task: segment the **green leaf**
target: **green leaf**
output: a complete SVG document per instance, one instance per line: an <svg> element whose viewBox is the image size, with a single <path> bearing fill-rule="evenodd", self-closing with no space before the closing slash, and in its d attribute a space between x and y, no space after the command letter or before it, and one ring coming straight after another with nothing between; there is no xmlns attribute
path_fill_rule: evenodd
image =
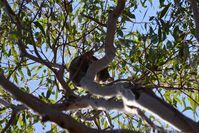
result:
<svg viewBox="0 0 199 133"><path fill-rule="evenodd" d="M39 28L44 36L45 36L45 32L43 26L40 24L41 23L37 21L32 23L36 24L34 25Z"/></svg>
<svg viewBox="0 0 199 133"><path fill-rule="evenodd" d="M192 108L190 107L186 107L181 111L184 112L190 110L192 110Z"/></svg>
<svg viewBox="0 0 199 133"><path fill-rule="evenodd" d="M60 90L56 89L55 94L55 100L57 100L59 95L59 91Z"/></svg>
<svg viewBox="0 0 199 133"><path fill-rule="evenodd" d="M17 63L18 61L18 57L19 57L16 50L14 46L12 46L11 49L11 53L14 58Z"/></svg>
<svg viewBox="0 0 199 133"><path fill-rule="evenodd" d="M171 4L167 4L169 5L166 5L164 9L160 12L160 18L161 18L165 15L169 8Z"/></svg>
<svg viewBox="0 0 199 133"><path fill-rule="evenodd" d="M15 71L12 75L13 78L16 83L18 83L18 80L16 72Z"/></svg>
<svg viewBox="0 0 199 133"><path fill-rule="evenodd" d="M152 44L156 44L158 41L158 36L155 34L151 36L151 42Z"/></svg>
<svg viewBox="0 0 199 133"><path fill-rule="evenodd" d="M46 95L46 98L49 98L52 92L51 88L50 90L49 88Z"/></svg>
<svg viewBox="0 0 199 133"><path fill-rule="evenodd" d="M118 36L119 34L122 38L124 34L123 34L122 30L118 30Z"/></svg>
<svg viewBox="0 0 199 133"><path fill-rule="evenodd" d="M27 68L27 72L28 76L31 76L31 72L29 68Z"/></svg>

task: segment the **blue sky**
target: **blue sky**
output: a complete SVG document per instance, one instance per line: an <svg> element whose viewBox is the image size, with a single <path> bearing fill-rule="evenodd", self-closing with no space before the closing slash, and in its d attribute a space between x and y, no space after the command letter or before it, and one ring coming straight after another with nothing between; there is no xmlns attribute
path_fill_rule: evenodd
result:
<svg viewBox="0 0 199 133"><path fill-rule="evenodd" d="M153 0L153 3L151 7L150 5L152 4L148 3L147 2L147 7L149 8L144 8L140 6L134 13L136 17L135 23L136 22L148 22L148 21L151 15L152 16L156 16L157 12L159 9L159 1L157 0ZM128 29L132 30L133 31L138 31L142 33L143 33L147 32L145 30L144 32L145 28L143 28L141 24L137 23L131 24L133 23L128 23L127 25ZM49 122L45 122L46 126L43 130L42 127L43 126L39 123L35 124L35 133L44 133L50 129L50 127L51 123ZM33 82L29 82L29 84L28 84L32 90L34 90L36 85L34 84L39 84L35 81L31 81ZM192 111L186 111L182 113L189 117L193 119ZM181 112L183 109L183 107L177 106L180 108L178 108ZM143 17L145 13L145 17L143 19ZM26 73L25 71L24 69L24 73ZM199 120L199 118L196 119ZM50 52L49 55L50 57ZM199 113L199 108L198 111ZM40 91L42 91L41 89ZM189 103L188 104L189 106Z"/></svg>

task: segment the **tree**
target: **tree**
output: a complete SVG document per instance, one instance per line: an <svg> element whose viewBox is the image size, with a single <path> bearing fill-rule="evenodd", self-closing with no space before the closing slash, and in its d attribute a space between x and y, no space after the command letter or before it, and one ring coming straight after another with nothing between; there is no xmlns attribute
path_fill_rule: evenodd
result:
<svg viewBox="0 0 199 133"><path fill-rule="evenodd" d="M1 21L0 26L1 31L0 42L0 75L1 95L0 99L2 120L0 120L2 132L17 132L21 131L30 132L34 132L35 124L41 122L44 127L47 121L54 122L48 132L60 132L66 130L72 133L87 132L104 132L148 132L157 131L164 132L173 130L178 131L196 133L199 129L198 119L197 114L199 102L198 73L198 67L199 59L198 55L199 29L198 2L191 0L176 0L172 2L164 0L159 0L159 8L155 16L147 16L150 18L145 22L141 22L135 21L140 17L136 13L141 8L148 9L155 6L157 8L151 0L129 1L122 0L114 1L102 1L96 0L88 1L82 0L78 1L56 0L33 1L25 0L20 1L16 0L9 1L3 0L0 3L0 17ZM94 55L101 59L92 63L89 67L86 74L80 81L81 87L77 88L69 78L68 69L71 61L76 57L91 50L96 54ZM109 83L97 83L93 81L96 74L107 66L112 77L114 77L114 81ZM182 113L187 111L191 111L192 116L188 117ZM131 27L139 24L140 29L135 29ZM146 17L147 12L144 12L142 18Z"/></svg>

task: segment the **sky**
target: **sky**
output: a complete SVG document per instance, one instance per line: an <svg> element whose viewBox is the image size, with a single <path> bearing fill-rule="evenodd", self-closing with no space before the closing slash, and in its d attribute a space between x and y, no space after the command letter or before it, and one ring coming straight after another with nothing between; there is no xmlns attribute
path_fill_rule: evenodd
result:
<svg viewBox="0 0 199 133"><path fill-rule="evenodd" d="M134 13L136 17L136 22L148 22L148 21L151 15L152 16L156 16L157 10L158 12L159 0L153 0L153 4L151 4L154 6L147 6L150 8L144 8L140 6ZM50 130L50 128L51 122L46 122L46 126L45 128L41 128L44 127L39 123L35 124L35 133L44 133L49 130ZM133 31L147 32L142 30L146 28L141 27L145 25L140 25L140 23L136 23L132 24L133 23L128 23L127 25L128 29L132 30ZM193 118L192 113L191 111L186 111L182 113L184 114L190 118L194 119ZM28 85L34 90L35 85L36 81L32 81L34 82L29 82L29 84ZM183 109L183 107L178 106L180 107L178 108L181 112ZM151 5L150 3L147 3L147 5ZM145 17L143 19L143 17L145 13ZM199 120L199 118L196 119ZM198 111L199 113L199 108ZM94 15L93 17L95 17ZM75 4L76 6L76 3ZM117 125L116 126L117 128Z"/></svg>
<svg viewBox="0 0 199 133"><path fill-rule="evenodd" d="M133 31L141 31L139 32L144 33L148 31L144 31L145 29L143 26L144 26L144 23L143 24L143 25L140 24L140 22L146 22L148 22L150 17L152 16L156 16L157 15L157 11L161 10L159 8L159 0L152 0L153 4L147 3L147 7L149 8L144 8L140 6L134 13L136 17L135 23L134 24L130 23L129 23L125 26L129 27L126 29L130 30L129 29ZM39 124L39 123L35 125L36 128L35 133L39 133L43 132L43 133L49 130L50 128L50 122L49 122L45 125L48 125L43 129L41 128L41 124ZM184 114L190 118L194 120L193 115L192 111L188 110L182 113ZM178 106L179 111L182 111L184 108L180 106ZM117 128L117 125L115 125L115 128ZM182 98L184 97L182 94ZM77 3L73 4L76 5L76 4ZM190 104L188 103L187 103L188 105ZM199 120L199 118L196 119ZM198 111L199 113L199 108ZM95 17L94 15L93 17ZM139 22L139 23L137 23L137 22Z"/></svg>

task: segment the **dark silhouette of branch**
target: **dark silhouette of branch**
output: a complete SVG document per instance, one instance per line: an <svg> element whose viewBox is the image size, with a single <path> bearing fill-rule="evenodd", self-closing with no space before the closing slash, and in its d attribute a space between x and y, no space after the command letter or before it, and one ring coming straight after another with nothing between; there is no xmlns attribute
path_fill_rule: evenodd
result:
<svg viewBox="0 0 199 133"><path fill-rule="evenodd" d="M1 104L7 108L12 108L12 113L10 118L8 122L8 124L7 122L5 126L2 130L1 133L5 133L9 128L12 124L17 116L18 113L23 110L27 109L28 108L23 105L17 105L17 106L11 103L10 103L3 99L0 99L0 104Z"/></svg>
<svg viewBox="0 0 199 133"><path fill-rule="evenodd" d="M118 0L118 3L116 7L113 11L109 13L107 24L107 32L105 40L105 56L99 60L91 64L89 68L85 77L86 77L92 81L97 73L98 72L106 67L111 63L115 56L115 52L116 50L113 44L114 38L115 33L117 28L117 20L120 15L122 12L125 6L125 0ZM96 67L97 66L99 67Z"/></svg>
<svg viewBox="0 0 199 133"><path fill-rule="evenodd" d="M143 89L129 83L117 83L107 86L101 86L94 82L94 78L98 72L106 67L111 63L115 56L116 50L113 43L115 34L117 27L117 22L118 18L121 14L124 9L125 5L125 0L118 0L117 6L114 10L109 13L107 24L107 32L105 40L105 56L99 60L91 64L88 70L86 75L82 79L80 83L82 87L88 90L91 94L103 97L106 99L90 100L84 101L85 105L82 105L82 108L90 105L94 108L101 108L105 110L115 108L120 109L119 108L125 112L131 111L136 108L146 111L164 120L170 125L181 131L197 133L198 131L198 124L181 113L170 105L160 99L156 96L151 94L146 91L139 91ZM4 75L0 73L0 84L5 90L13 95L16 99L20 101L39 114L43 117L42 121L51 121L57 123L61 127L68 129L68 131L73 133L84 132L92 133L125 132L134 132L127 130L117 130L103 131L95 129L88 127L81 123L74 120L71 116L64 114L60 108L55 108L55 106L44 102L38 98L21 90L14 84L7 79ZM14 13L6 0L2 0L0 5L4 5L5 10L10 17L12 23L16 25L19 35L17 42L21 52L22 56L25 56L46 66L50 69L56 74L57 78L63 87L68 89L67 83L63 80L64 67L59 65L56 70L52 67L57 64L52 64L46 60L42 59L37 50L36 45L34 45L34 39L32 34L33 43L36 54L36 56L31 55L26 51L26 47L21 38L19 38L23 36L23 28L21 20ZM122 99L121 101L108 101L106 98L112 98L114 97ZM114 103L111 107L109 104ZM96 105L96 101L100 103ZM110 103L108 104L103 104L108 102ZM30 33L33 31L29 31ZM154 126L153 124L150 125Z"/></svg>
<svg viewBox="0 0 199 133"><path fill-rule="evenodd" d="M99 96L106 98L117 97L121 97L125 106L126 110L131 110L132 106L148 112L161 119L178 131L189 132L197 133L198 129L198 124L181 113L172 106L165 102L154 94L153 95L148 92L142 92L137 90L142 90L141 88L127 83L119 83L108 86L103 87L98 84L94 82L94 78L97 73L98 72L104 68L110 63L111 63L115 56L115 52L116 50L113 44L115 32L117 27L116 23L119 16L123 10L125 4L125 0L118 0L118 4L114 10L109 14L107 24L107 32L105 40L105 56L99 60L95 62L92 63L87 71L86 75L81 79L80 84L83 88L87 89L90 93L94 95Z"/></svg>
<svg viewBox="0 0 199 133"><path fill-rule="evenodd" d="M195 91L199 92L199 90L194 88L184 87L179 87L167 86L159 85L161 86L156 85L153 87L162 88L166 90L184 90L191 91Z"/></svg>
<svg viewBox="0 0 199 133"><path fill-rule="evenodd" d="M18 40L18 45L21 52L21 55L26 57L37 62L42 64L46 66L54 72L58 80L64 89L67 90L66 93L70 93L70 90L66 82L64 81L63 76L60 76L60 72L61 73L63 74L64 66L59 64L50 62L46 60L43 60L41 56L39 54L36 47L36 44L35 44L31 29L29 29L30 35L31 33L31 38L34 48L35 52L38 57L35 56L28 53L26 49L26 47L21 39L21 38L23 35L22 33L23 27L21 22L14 12L11 8L7 1L5 0L3 0L1 1L4 6L5 9L7 13L10 17L12 21L12 22L16 24L19 36L17 42Z"/></svg>
<svg viewBox="0 0 199 133"><path fill-rule="evenodd" d="M195 23L196 28L195 33L196 31L195 36L199 44L199 14L198 1L196 0L189 0L191 4L192 12L193 10L193 16Z"/></svg>
<svg viewBox="0 0 199 133"><path fill-rule="evenodd" d="M22 34L23 27L21 23L21 22L17 16L11 8L7 1L8 0L3 0L1 1L4 6L5 10L9 16L11 20L14 24L16 24L19 36L18 39L18 44L19 48L21 51L22 56L25 56L32 60L33 60L44 65L48 64L46 65L49 66L51 68L55 68L59 69L61 66L61 65L54 63L43 60L42 60L38 58L33 55L29 54L26 49L26 47L21 39L23 35Z"/></svg>
<svg viewBox="0 0 199 133"><path fill-rule="evenodd" d="M158 131L162 133L166 133L166 131L161 127L155 125L154 122L151 121L144 113L144 112L139 109L137 109L137 113L142 119L146 121L147 125L148 125L153 128L153 129Z"/></svg>
<svg viewBox="0 0 199 133"><path fill-rule="evenodd" d="M95 22L101 26L106 27L107 27L106 24L103 23L98 21L98 20L90 16L86 15L83 13L81 13L81 15Z"/></svg>
<svg viewBox="0 0 199 133"><path fill-rule="evenodd" d="M10 118L8 122L4 128L2 129L1 133L5 133L7 130L12 124L16 118L18 112L16 111L12 111L11 117Z"/></svg>
<svg viewBox="0 0 199 133"><path fill-rule="evenodd" d="M16 106L12 104L11 106L12 110L12 113L10 118L8 122L4 128L2 129L1 133L5 133L13 123L20 111L27 109L27 107L23 105L18 105Z"/></svg>
<svg viewBox="0 0 199 133"><path fill-rule="evenodd" d="M68 129L69 132L74 133L84 132L89 133L109 133L113 132L118 133L137 133L132 131L126 130L122 130L102 131L98 131L97 129L93 129L84 125L84 124L78 122L71 117L54 108L51 107L51 105L44 102L36 97L21 90L14 84L8 80L6 78L3 74L0 73L0 84L3 88L4 89L11 94L18 100L20 101L39 114L43 117L43 121L51 121L56 123L61 127L67 129Z"/></svg>

